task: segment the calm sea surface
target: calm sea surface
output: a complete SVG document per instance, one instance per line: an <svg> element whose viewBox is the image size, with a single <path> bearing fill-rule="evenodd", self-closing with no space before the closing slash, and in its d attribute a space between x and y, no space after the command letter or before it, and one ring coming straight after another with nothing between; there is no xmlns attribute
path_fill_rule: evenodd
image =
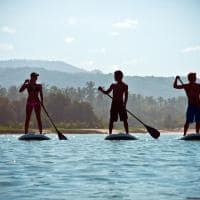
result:
<svg viewBox="0 0 200 200"><path fill-rule="evenodd" d="M191 142L177 140L181 135L162 135L159 140L154 140L147 133L146 135L136 134L139 140L135 141L123 141L113 142L104 140L105 135L76 135L68 135L69 141L59 141L55 135L49 135L53 139L49 141L31 142L18 141L19 135L0 135L0 200L50 200L88 200L92 199L99 200L135 200L166 200L189 199L200 199L200 142Z"/></svg>

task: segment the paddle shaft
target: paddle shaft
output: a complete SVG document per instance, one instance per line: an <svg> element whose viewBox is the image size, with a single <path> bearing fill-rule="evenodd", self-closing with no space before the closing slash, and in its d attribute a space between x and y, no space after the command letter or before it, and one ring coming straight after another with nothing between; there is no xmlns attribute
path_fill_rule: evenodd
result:
<svg viewBox="0 0 200 200"><path fill-rule="evenodd" d="M58 130L52 119L48 113L44 105L40 102L41 105L43 109L50 121L53 126L58 133Z"/></svg>
<svg viewBox="0 0 200 200"><path fill-rule="evenodd" d="M47 111L45 107L37 95L36 93L35 95L37 98L40 104L47 116L49 120L53 126L56 131L58 135L58 138L61 140L67 140L67 139L57 128L52 119ZM32 91L35 93L35 90Z"/></svg>
<svg viewBox="0 0 200 200"><path fill-rule="evenodd" d="M59 132L57 128L52 119L48 113L45 107L39 98L40 97L37 97L38 101L39 101L41 106L46 114L49 120L57 132Z"/></svg>
<svg viewBox="0 0 200 200"><path fill-rule="evenodd" d="M135 115L127 109L126 110L127 112L138 121L143 125L146 127L146 124L143 122ZM110 95L108 94L107 94L106 95L112 99L114 98Z"/></svg>
<svg viewBox="0 0 200 200"><path fill-rule="evenodd" d="M58 135L59 140L67 140L67 139L57 128L52 119L48 113L44 105L40 102L41 105L48 118L55 129Z"/></svg>
<svg viewBox="0 0 200 200"><path fill-rule="evenodd" d="M147 125L142 121L134 114L125 108L128 113L134 118L138 121L146 128L148 133L155 139L158 139L160 135L160 132L156 129ZM113 99L113 97L111 95L104 93L105 94L110 98ZM104 92L102 90L99 91Z"/></svg>

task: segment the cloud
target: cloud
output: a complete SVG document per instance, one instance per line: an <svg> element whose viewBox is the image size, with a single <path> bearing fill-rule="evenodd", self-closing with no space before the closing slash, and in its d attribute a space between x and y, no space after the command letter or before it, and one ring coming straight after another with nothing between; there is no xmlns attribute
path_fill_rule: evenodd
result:
<svg viewBox="0 0 200 200"><path fill-rule="evenodd" d="M122 29L135 29L139 23L138 20L132 19L124 19L124 20L116 22L115 22L111 25L115 28Z"/></svg>
<svg viewBox="0 0 200 200"><path fill-rule="evenodd" d="M110 32L110 35L115 37L120 35L120 33L118 32Z"/></svg>
<svg viewBox="0 0 200 200"><path fill-rule="evenodd" d="M5 26L1 28L1 31L5 33L11 34L15 34L16 32L17 31L13 28L6 26Z"/></svg>
<svg viewBox="0 0 200 200"><path fill-rule="evenodd" d="M109 68L111 66L105 66L101 64L101 65L95 61L91 59L87 59L89 60L84 60L79 63L79 66L81 66L81 68L86 69L88 71L90 71L96 73L108 72L109 74L109 71L114 71Z"/></svg>
<svg viewBox="0 0 200 200"><path fill-rule="evenodd" d="M92 68L96 65L95 62L92 60L87 60L83 61L79 64L84 67L89 67L91 70L91 66Z"/></svg>
<svg viewBox="0 0 200 200"><path fill-rule="evenodd" d="M75 40L75 38L70 36L66 36L64 40L64 42L68 44L74 42Z"/></svg>
<svg viewBox="0 0 200 200"><path fill-rule="evenodd" d="M104 54L105 55L107 51L106 52L106 48L102 47L104 48L96 49L92 49L88 50L90 54L91 53Z"/></svg>
<svg viewBox="0 0 200 200"><path fill-rule="evenodd" d="M13 51L14 50L14 46L11 44L4 43L0 43L0 51L2 52Z"/></svg>
<svg viewBox="0 0 200 200"><path fill-rule="evenodd" d="M4 52L13 51L14 50L14 46L11 44L4 43L0 43L0 52Z"/></svg>
<svg viewBox="0 0 200 200"><path fill-rule="evenodd" d="M184 53L196 52L200 51L200 45L196 45L198 46L189 47L182 49L181 52Z"/></svg>
<svg viewBox="0 0 200 200"><path fill-rule="evenodd" d="M67 21L68 24L71 25L76 25L77 23L77 19L73 17L69 17Z"/></svg>
<svg viewBox="0 0 200 200"><path fill-rule="evenodd" d="M122 65L126 65L130 66L137 65L143 63L144 63L143 59L139 57L137 58L135 58L127 60L122 63Z"/></svg>

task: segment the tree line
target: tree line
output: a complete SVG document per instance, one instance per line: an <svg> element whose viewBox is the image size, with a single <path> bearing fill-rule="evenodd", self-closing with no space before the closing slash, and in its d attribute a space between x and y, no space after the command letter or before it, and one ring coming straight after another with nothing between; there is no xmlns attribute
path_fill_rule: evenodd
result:
<svg viewBox="0 0 200 200"><path fill-rule="evenodd" d="M59 88L55 86L51 86L51 87L43 85L44 99L44 103L48 111L59 127L66 128L105 128L109 119L110 99L98 91L94 82L87 82L85 86L76 88L71 87L63 88ZM129 94L129 98L127 108L149 125L151 125L161 129L173 129L182 127L185 116L185 111L187 103L187 99L184 97L169 98L165 99L161 97L155 98L152 96L143 96L139 94ZM18 91L18 87L12 86L7 89L0 85L0 109L1 113L0 118L0 126L23 126L25 115L26 94L20 94ZM138 128L142 127L137 121L129 117L129 124L133 129L134 127ZM51 127L47 119L43 113L43 121L44 127ZM37 126L34 117L32 121L32 127ZM117 123L117 127L121 127L121 123Z"/></svg>

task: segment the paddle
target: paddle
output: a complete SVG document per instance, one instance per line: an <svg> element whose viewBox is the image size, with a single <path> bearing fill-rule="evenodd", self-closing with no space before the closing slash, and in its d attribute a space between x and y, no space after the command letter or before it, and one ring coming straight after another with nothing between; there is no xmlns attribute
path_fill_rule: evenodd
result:
<svg viewBox="0 0 200 200"><path fill-rule="evenodd" d="M182 82L181 78L178 78L178 79L182 85L184 85L183 80Z"/></svg>
<svg viewBox="0 0 200 200"><path fill-rule="evenodd" d="M133 113L126 109L127 112L138 121L146 128L148 133L155 139L159 138L160 134L160 132L156 129L147 125L143 122L135 115ZM111 95L107 94L106 95L112 99L113 97ZM102 92L99 88L97 89Z"/></svg>
<svg viewBox="0 0 200 200"><path fill-rule="evenodd" d="M56 131L58 135L59 140L67 140L67 139L57 128L52 119L48 113L44 105L40 102L41 105L48 118Z"/></svg>

